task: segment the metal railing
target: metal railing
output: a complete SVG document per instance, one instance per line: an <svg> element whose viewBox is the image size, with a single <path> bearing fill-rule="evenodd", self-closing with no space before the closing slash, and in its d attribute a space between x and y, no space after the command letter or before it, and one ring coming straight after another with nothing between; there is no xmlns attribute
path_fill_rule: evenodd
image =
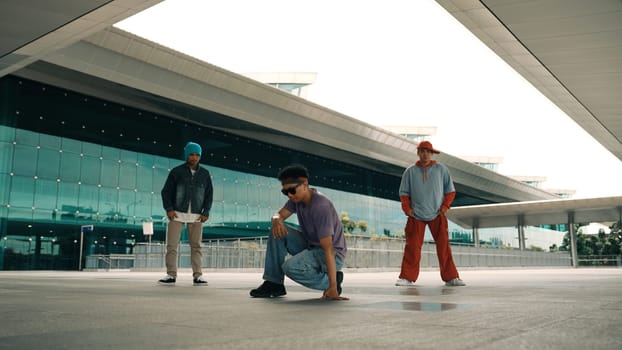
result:
<svg viewBox="0 0 622 350"><path fill-rule="evenodd" d="M492 267L571 266L571 259L568 252L546 252L512 249L485 248L461 245L452 245L453 258L458 267ZM214 269L242 268L246 269L263 268L265 257L267 237L253 237L251 238L223 239L207 240L203 242L203 267ZM400 268L404 246L404 240L399 238L381 239L375 239L364 236L347 236L348 252L345 264L350 268ZM134 270L155 270L160 271L164 269L166 248L163 242L137 244L134 248ZM421 267L438 267L435 244L428 242L423 245L422 252ZM186 243L181 243L178 250L178 267L183 268L190 268L190 246Z"/></svg>
<svg viewBox="0 0 622 350"><path fill-rule="evenodd" d="M622 267L622 255L579 255L577 260L579 266L588 266L592 267L603 266L613 266Z"/></svg>
<svg viewBox="0 0 622 350"><path fill-rule="evenodd" d="M90 255L86 257L85 270L113 270L126 269L128 270L134 268L135 256L132 254L113 254L109 255Z"/></svg>

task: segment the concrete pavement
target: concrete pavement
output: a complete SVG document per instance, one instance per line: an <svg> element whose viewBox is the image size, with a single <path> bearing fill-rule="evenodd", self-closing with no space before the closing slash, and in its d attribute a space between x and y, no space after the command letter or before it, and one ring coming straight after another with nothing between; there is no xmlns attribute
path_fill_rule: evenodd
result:
<svg viewBox="0 0 622 350"><path fill-rule="evenodd" d="M190 271L182 271L175 287L158 286L155 281L165 274L158 272L96 272L0 271L0 349L371 349L622 349L622 268L582 269L550 269L461 270L461 277L468 285L464 287L444 287L437 270L423 270L415 287L394 287L397 271L371 271L345 270L343 295L352 299L344 302L320 301L321 292L307 289L286 280L287 296L274 299L254 299L249 297L248 291L261 283L260 271L205 271L208 287L193 287Z"/></svg>

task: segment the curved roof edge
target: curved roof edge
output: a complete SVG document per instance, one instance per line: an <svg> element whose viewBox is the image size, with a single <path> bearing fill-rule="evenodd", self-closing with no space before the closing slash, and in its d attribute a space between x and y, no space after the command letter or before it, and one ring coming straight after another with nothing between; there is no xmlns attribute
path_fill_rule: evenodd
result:
<svg viewBox="0 0 622 350"><path fill-rule="evenodd" d="M549 224L598 222L622 220L622 195L613 197L607 197L580 199L566 199L533 201L484 205L476 205L453 208L446 213L449 219L464 228L470 228L477 227L482 228L522 226L535 226Z"/></svg>
<svg viewBox="0 0 622 350"><path fill-rule="evenodd" d="M620 49L620 36L622 32L622 7L619 1L591 1L581 2L516 0L512 1L471 1L435 0L443 8L483 43L571 118L612 154L622 161L622 127L619 118L622 105L619 98L619 91L622 84Z"/></svg>

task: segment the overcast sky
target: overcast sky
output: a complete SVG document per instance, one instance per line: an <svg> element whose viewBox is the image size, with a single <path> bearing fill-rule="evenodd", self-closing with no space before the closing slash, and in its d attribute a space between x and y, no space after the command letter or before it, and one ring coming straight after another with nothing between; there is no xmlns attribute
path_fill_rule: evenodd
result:
<svg viewBox="0 0 622 350"><path fill-rule="evenodd" d="M504 158L498 172L507 175L543 176L548 179L542 187L577 190L575 198L622 195L620 180L622 162L610 153L475 37L433 0L321 0L307 1L285 0L167 0L116 25L120 28L237 73L262 72L315 72L318 77L306 96L309 100L354 118L376 125L434 126L438 129L432 140L436 148L455 156L487 156Z"/></svg>

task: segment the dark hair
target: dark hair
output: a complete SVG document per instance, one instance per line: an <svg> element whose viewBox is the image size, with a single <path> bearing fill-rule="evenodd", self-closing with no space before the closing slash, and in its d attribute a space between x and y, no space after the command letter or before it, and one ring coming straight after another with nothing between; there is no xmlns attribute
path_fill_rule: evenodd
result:
<svg viewBox="0 0 622 350"><path fill-rule="evenodd" d="M291 182L298 180L301 178L309 179L309 174L307 168L302 165L298 164L293 164L285 167L279 171L277 177L282 183Z"/></svg>

